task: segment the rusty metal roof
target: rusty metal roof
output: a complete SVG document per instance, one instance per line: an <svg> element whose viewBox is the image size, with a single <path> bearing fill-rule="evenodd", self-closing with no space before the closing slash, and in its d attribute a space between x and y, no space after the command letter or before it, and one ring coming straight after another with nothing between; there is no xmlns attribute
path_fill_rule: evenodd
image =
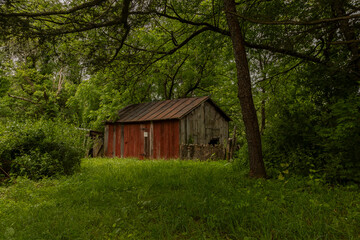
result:
<svg viewBox="0 0 360 240"><path fill-rule="evenodd" d="M229 121L231 119L207 96L203 97L186 98L170 100L150 102L130 105L120 110L118 114L118 119L116 122L124 123L133 122L142 122L158 120L181 119L204 102L209 101L207 102L211 103L224 118Z"/></svg>

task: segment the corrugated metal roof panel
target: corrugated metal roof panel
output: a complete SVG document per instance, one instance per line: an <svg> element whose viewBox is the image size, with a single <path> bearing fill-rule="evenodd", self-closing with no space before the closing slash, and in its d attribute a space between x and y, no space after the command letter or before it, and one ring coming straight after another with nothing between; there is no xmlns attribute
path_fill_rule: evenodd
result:
<svg viewBox="0 0 360 240"><path fill-rule="evenodd" d="M184 104L182 108L178 111L172 115L172 118L181 118L191 111L195 108L199 106L202 102L204 102L210 98L208 97L204 97L202 98L195 98L192 102L188 104Z"/></svg>
<svg viewBox="0 0 360 240"><path fill-rule="evenodd" d="M140 121L148 121L148 119L153 119L154 115L155 114L159 114L159 113L164 105L167 105L165 104L169 101L163 101L159 102L154 102L154 105L152 109L149 109L149 111L146 111L146 113L143 117L138 120Z"/></svg>
<svg viewBox="0 0 360 240"><path fill-rule="evenodd" d="M153 102L149 102L147 103L139 104L132 109L132 111L128 111L126 116L123 117L124 121L136 121L144 115L145 115L147 111L149 111L150 108L151 110L151 106L156 104Z"/></svg>
<svg viewBox="0 0 360 240"><path fill-rule="evenodd" d="M142 122L155 120L176 119L180 119L186 115L204 102L209 101L227 120L231 119L208 97L206 96L204 97L187 98L179 99L169 100L136 104L130 105L124 108L119 111L118 118L117 122L123 122L121 123L132 122Z"/></svg>
<svg viewBox="0 0 360 240"><path fill-rule="evenodd" d="M192 104L194 100L191 98L187 99L179 99L176 101L172 101L173 105L169 108L164 111L155 118L156 119L169 119L180 118L178 117L173 117L174 113L178 112L180 108L181 109L182 109L188 104Z"/></svg>
<svg viewBox="0 0 360 240"><path fill-rule="evenodd" d="M164 105L162 105L162 106L158 111L154 112L149 116L149 120L158 120L167 119L163 117L164 113L165 112L170 109L171 111L173 108L173 106L176 100L166 100Z"/></svg>

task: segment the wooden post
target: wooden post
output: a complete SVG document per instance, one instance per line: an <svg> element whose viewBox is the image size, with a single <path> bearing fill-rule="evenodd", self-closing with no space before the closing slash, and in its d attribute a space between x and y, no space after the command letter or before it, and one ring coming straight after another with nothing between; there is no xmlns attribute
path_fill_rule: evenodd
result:
<svg viewBox="0 0 360 240"><path fill-rule="evenodd" d="M228 138L226 152L226 160L230 160L230 154L232 142L232 138Z"/></svg>
<svg viewBox="0 0 360 240"><path fill-rule="evenodd" d="M233 135L231 142L232 143L231 145L230 154L229 158L230 156L230 160L233 159L233 154L235 150L236 146L236 126L234 126Z"/></svg>
<svg viewBox="0 0 360 240"><path fill-rule="evenodd" d="M109 129L109 125L105 125L104 136L104 156L107 157L108 155L108 145Z"/></svg>

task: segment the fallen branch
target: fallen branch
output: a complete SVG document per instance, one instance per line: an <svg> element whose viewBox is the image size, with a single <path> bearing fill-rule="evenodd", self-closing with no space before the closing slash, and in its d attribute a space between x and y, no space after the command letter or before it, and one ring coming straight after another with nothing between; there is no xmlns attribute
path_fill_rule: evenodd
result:
<svg viewBox="0 0 360 240"><path fill-rule="evenodd" d="M0 169L9 179L10 177L10 176L4 169L0 167Z"/></svg>

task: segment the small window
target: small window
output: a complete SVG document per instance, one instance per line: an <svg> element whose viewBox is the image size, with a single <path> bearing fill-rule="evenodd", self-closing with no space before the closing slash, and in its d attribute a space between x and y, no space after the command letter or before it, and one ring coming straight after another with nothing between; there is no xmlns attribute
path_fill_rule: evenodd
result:
<svg viewBox="0 0 360 240"><path fill-rule="evenodd" d="M212 138L209 143L209 145L215 145L219 144L219 138Z"/></svg>

